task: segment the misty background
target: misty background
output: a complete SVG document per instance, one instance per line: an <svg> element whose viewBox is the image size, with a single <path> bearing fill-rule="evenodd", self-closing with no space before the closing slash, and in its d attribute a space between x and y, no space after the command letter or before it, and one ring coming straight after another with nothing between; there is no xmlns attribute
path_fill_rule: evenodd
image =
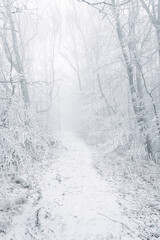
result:
<svg viewBox="0 0 160 240"><path fill-rule="evenodd" d="M160 239L160 220L159 216L160 206L160 92L160 0L4 0L0 0L0 187L0 239L28 240L32 239L41 240L104 240L108 239L127 240L133 239L138 240Z"/></svg>

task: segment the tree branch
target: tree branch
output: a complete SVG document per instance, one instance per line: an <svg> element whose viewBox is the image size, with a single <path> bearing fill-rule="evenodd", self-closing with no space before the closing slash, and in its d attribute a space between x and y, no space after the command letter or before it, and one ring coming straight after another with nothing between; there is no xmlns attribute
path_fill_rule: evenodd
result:
<svg viewBox="0 0 160 240"><path fill-rule="evenodd" d="M103 1L94 3L91 3L85 0L78 0L79 2L83 2L87 4L92 6L101 5L105 5L115 7L120 7L130 2L131 0L126 1L123 3L115 5L114 4Z"/></svg>
<svg viewBox="0 0 160 240"><path fill-rule="evenodd" d="M146 11L153 25L155 26L156 20L152 14L149 8L144 0L140 0L141 3L143 7Z"/></svg>

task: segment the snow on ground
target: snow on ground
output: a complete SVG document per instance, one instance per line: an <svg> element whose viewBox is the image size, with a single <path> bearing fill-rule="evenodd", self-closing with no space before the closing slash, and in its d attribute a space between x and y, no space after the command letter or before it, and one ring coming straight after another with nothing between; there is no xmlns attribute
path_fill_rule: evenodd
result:
<svg viewBox="0 0 160 240"><path fill-rule="evenodd" d="M93 166L92 160L94 152L81 140L70 134L65 134L63 137L63 145L68 149L62 153L56 163L54 161L45 166L41 166L41 170L35 171L35 185L31 191L32 195L25 206L23 212L13 218L11 226L7 234L4 234L2 239L7 240L29 240L33 239L38 240L110 240L108 239L124 240L139 239L136 233L136 228L134 223L124 215L116 200L109 183L105 182L97 173Z"/></svg>
<svg viewBox="0 0 160 240"><path fill-rule="evenodd" d="M115 193L117 197L117 200L122 209L123 207L123 213L131 219L138 226L134 228L138 230L140 239L145 240L155 240L160 239L160 194L159 196L160 188L160 166L151 161L141 159L134 161L130 159L122 147L122 151L120 151L120 148L114 151L110 151L103 146L99 146L95 152L94 163L95 168L102 177L105 180L112 186Z"/></svg>

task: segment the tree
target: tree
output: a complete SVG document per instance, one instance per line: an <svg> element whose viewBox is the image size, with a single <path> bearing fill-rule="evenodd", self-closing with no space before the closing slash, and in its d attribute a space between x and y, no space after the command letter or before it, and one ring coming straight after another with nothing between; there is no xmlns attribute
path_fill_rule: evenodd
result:
<svg viewBox="0 0 160 240"><path fill-rule="evenodd" d="M16 70L19 75L19 79L22 93L23 99L26 106L29 105L29 95L26 77L25 78L25 74L22 57L21 56L19 44L20 42L20 37L18 32L17 34L15 22L13 18L11 9L12 5L12 1L8 0L3 0L4 7L6 16L4 16L3 20L4 22L3 27L4 25L4 34L1 35L2 40L7 58L11 65ZM7 28L10 29L11 39L12 39L12 43L11 48L9 45L9 43L7 37ZM11 49L9 49L12 48L12 52L11 54Z"/></svg>
<svg viewBox="0 0 160 240"><path fill-rule="evenodd" d="M144 0L140 0L141 3L149 17L151 22L154 27L156 31L157 40L158 44L158 48L159 60L160 62L160 0L158 0L158 4L157 2L156 4L157 1L155 1L151 0L151 5L148 4ZM151 6L151 10L150 7Z"/></svg>

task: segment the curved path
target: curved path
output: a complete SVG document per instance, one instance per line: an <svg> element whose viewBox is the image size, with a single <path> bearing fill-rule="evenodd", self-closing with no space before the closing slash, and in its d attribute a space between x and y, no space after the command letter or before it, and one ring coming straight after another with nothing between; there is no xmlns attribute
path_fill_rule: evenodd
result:
<svg viewBox="0 0 160 240"><path fill-rule="evenodd" d="M19 240L23 239L48 240L107 240L111 239L124 240L137 239L134 233L131 229L133 223L123 215L114 195L111 190L108 183L101 178L93 167L93 151L82 141L71 135L66 135L63 139L63 144L67 148L59 159L55 166L55 163L50 166L47 172L38 182L40 191L37 195L37 199L30 207L26 208L24 215L27 216L25 221L21 215L16 221L17 227L13 230L10 231L10 239Z"/></svg>

